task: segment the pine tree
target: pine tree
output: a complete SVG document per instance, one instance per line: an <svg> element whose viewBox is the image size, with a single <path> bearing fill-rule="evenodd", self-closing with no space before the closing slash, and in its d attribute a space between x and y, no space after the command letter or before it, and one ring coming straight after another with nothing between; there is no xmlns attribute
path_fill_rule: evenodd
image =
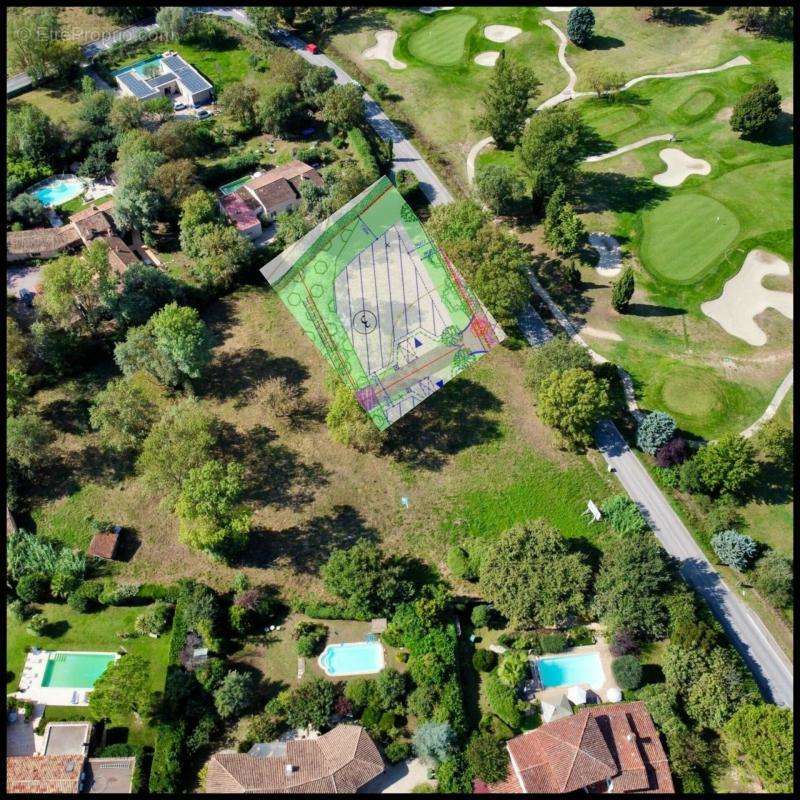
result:
<svg viewBox="0 0 800 800"><path fill-rule="evenodd" d="M611 304L618 313L623 313L626 311L634 292L635 285L633 271L631 267L626 267L623 271L618 280L613 283L612 288Z"/></svg>

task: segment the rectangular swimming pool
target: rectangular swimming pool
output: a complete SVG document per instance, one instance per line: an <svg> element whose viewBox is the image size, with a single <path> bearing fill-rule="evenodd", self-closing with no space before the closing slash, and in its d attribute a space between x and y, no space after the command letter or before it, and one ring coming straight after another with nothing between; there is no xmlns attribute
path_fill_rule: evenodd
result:
<svg viewBox="0 0 800 800"><path fill-rule="evenodd" d="M233 193L235 191L250 180L252 176L248 175L219 187L219 191L222 195L226 196Z"/></svg>
<svg viewBox="0 0 800 800"><path fill-rule="evenodd" d="M49 656L42 679L41 686L56 688L91 689L96 681L104 672L110 663L116 660L117 655L113 653L71 652L53 652Z"/></svg>
<svg viewBox="0 0 800 800"><path fill-rule="evenodd" d="M587 653L581 655L546 657L538 659L537 664L542 686L547 688L583 684L587 684L593 688L600 688L605 681L605 676L598 653Z"/></svg>
<svg viewBox="0 0 800 800"><path fill-rule="evenodd" d="M376 641L357 642L328 645L319 657L318 662L325 673L330 676L340 676L366 674L373 674L381 671L384 667L384 657L382 645Z"/></svg>
<svg viewBox="0 0 800 800"><path fill-rule="evenodd" d="M117 70L111 74L115 77L133 71L137 73L140 77L145 78L151 77L151 75L160 72L160 63L163 57L159 55L144 59Z"/></svg>

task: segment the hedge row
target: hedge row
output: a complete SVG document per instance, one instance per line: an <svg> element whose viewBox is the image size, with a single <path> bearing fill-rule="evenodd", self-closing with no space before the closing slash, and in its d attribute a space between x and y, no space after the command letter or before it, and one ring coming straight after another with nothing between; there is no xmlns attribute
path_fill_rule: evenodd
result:
<svg viewBox="0 0 800 800"><path fill-rule="evenodd" d="M363 132L359 129L354 127L350 129L347 135L347 140L355 155L360 168L366 179L371 183L377 180L380 176L380 171L369 142Z"/></svg>

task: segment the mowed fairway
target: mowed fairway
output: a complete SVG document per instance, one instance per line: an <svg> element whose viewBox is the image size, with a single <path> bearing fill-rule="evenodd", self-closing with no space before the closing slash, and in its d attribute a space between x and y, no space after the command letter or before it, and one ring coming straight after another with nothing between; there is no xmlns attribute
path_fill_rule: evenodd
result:
<svg viewBox="0 0 800 800"><path fill-rule="evenodd" d="M671 197L643 215L643 233L641 245L641 256L643 265L658 278L674 283L691 284L701 280L707 272L717 266L726 249L735 239L739 232L740 227L737 217L718 201L704 195L682 193Z"/></svg>
<svg viewBox="0 0 800 800"><path fill-rule="evenodd" d="M438 16L428 25L414 32L409 39L408 44L409 51L418 59L433 65L448 66L455 64L461 59L464 53L467 34L477 21L476 17L466 14L447 14Z"/></svg>

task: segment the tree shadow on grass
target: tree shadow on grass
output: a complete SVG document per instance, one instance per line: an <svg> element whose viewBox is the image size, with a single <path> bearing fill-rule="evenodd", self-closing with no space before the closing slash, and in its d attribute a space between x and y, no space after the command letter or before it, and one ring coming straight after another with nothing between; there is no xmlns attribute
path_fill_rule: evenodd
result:
<svg viewBox="0 0 800 800"><path fill-rule="evenodd" d="M785 111L781 111L777 119L763 131L748 137L742 137L742 139L772 146L781 146L791 144L794 140L794 119L793 115Z"/></svg>
<svg viewBox="0 0 800 800"><path fill-rule="evenodd" d="M266 568L277 563L286 563L300 573L316 575L334 549L349 548L361 539L374 542L378 540L378 533L376 529L366 524L360 513L351 505L336 505L329 514L317 516L301 524L279 531L272 531L265 529L254 529L251 533L248 547L239 559L239 566Z"/></svg>
<svg viewBox="0 0 800 800"><path fill-rule="evenodd" d="M638 303L630 303L626 310L625 315L645 317L659 317L676 316L686 314L686 309L682 308Z"/></svg>
<svg viewBox="0 0 800 800"><path fill-rule="evenodd" d="M317 490L328 483L329 472L318 462L304 463L294 451L277 441L277 434L266 425L257 426L243 433L228 423L219 423L220 451L224 456L242 464L245 470L246 492L244 501L281 508L289 508L296 511L313 501Z"/></svg>
<svg viewBox="0 0 800 800"><path fill-rule="evenodd" d="M61 620L48 623L44 628L42 632L42 635L52 639L56 639L61 637L67 633L71 627L69 622L65 620Z"/></svg>
<svg viewBox="0 0 800 800"><path fill-rule="evenodd" d="M464 449L501 438L501 431L497 420L486 417L487 412L498 412L502 407L502 402L490 391L483 386L467 378L461 377L448 383L391 426L384 445L384 451L397 461L414 467L432 470L440 470L448 458Z"/></svg>
<svg viewBox="0 0 800 800"><path fill-rule="evenodd" d="M260 382L270 378L283 378L290 384L295 386L304 382L309 376L308 369L301 363L292 357L272 357L264 348L254 347L247 350L218 354L207 371L205 395L221 401L235 397L237 407L243 407L253 396L253 392Z"/></svg>
<svg viewBox="0 0 800 800"><path fill-rule="evenodd" d="M583 176L583 183L581 189L582 211L599 213L604 211L625 212L634 212L652 207L669 197L669 192L664 188L654 184L650 178L629 176L614 172L585 172Z"/></svg>
<svg viewBox="0 0 800 800"><path fill-rule="evenodd" d="M44 419L51 423L58 431L76 435L81 435L89 432L89 409L92 402L87 398L82 397L74 399L58 399L51 402L42 408L41 414Z"/></svg>
<svg viewBox="0 0 800 800"><path fill-rule="evenodd" d="M593 35L590 41L587 49L601 51L619 48L624 46L625 42L617 37L598 35Z"/></svg>
<svg viewBox="0 0 800 800"><path fill-rule="evenodd" d="M751 498L755 503L770 505L786 504L793 501L793 492L794 482L793 465L789 464L785 467L768 462L762 462L760 473L751 490Z"/></svg>
<svg viewBox="0 0 800 800"><path fill-rule="evenodd" d="M673 8L663 8L658 21L664 24L672 26L695 26L707 24L713 17L704 9L702 10L694 8L675 7Z"/></svg>

